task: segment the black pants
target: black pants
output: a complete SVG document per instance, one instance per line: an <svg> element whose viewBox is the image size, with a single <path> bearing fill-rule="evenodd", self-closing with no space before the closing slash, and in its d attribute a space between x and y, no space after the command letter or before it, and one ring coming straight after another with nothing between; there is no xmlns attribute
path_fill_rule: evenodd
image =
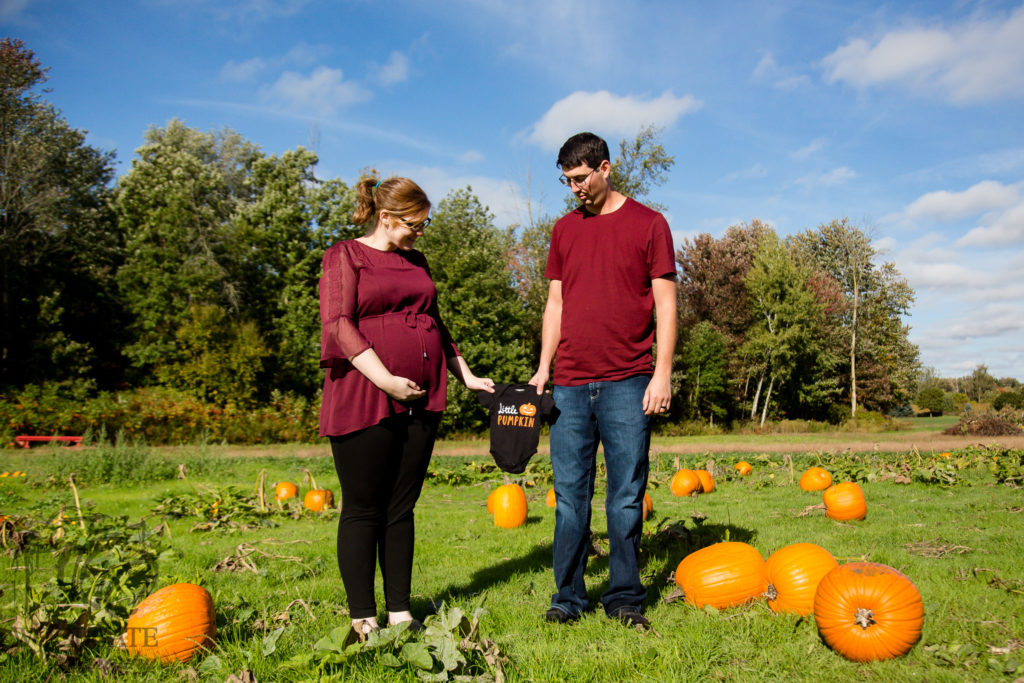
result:
<svg viewBox="0 0 1024 683"><path fill-rule="evenodd" d="M341 487L342 504L337 541L338 564L347 596L351 619L360 619L377 616L374 589L375 565L379 562L382 574L386 609L390 612L409 611L414 541L414 506L420 494L433 448L440 417L439 413L419 411L387 418L378 424L351 434L330 438L333 456Z"/></svg>

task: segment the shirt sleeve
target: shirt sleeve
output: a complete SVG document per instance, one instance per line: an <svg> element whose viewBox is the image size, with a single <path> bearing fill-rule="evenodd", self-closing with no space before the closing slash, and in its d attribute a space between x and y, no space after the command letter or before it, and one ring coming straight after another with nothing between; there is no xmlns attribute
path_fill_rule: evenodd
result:
<svg viewBox="0 0 1024 683"><path fill-rule="evenodd" d="M356 309L357 301L358 273L347 251L339 244L328 249L323 258L319 290L321 326L321 348L320 367L333 367L347 361L371 347L370 341L358 330Z"/></svg>
<svg viewBox="0 0 1024 683"><path fill-rule="evenodd" d="M667 222L663 215L658 213L652 222L649 258L649 275L651 279L671 276L676 277L676 268L671 231Z"/></svg>

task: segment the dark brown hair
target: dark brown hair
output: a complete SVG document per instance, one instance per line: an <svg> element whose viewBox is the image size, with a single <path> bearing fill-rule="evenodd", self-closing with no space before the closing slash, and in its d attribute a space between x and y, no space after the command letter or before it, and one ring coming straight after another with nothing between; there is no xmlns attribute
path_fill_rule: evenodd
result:
<svg viewBox="0 0 1024 683"><path fill-rule="evenodd" d="M601 137L589 132L582 132L571 137L564 143L559 151L556 165L562 169L572 169L584 164L593 169L597 169L603 161L610 160L608 144Z"/></svg>
<svg viewBox="0 0 1024 683"><path fill-rule="evenodd" d="M367 228L372 232L376 225L375 220L381 209L400 217L430 210L431 204L425 192L412 180L402 177L393 177L382 180L371 177L360 179L356 186L357 191L356 206L352 217L355 224L371 223Z"/></svg>

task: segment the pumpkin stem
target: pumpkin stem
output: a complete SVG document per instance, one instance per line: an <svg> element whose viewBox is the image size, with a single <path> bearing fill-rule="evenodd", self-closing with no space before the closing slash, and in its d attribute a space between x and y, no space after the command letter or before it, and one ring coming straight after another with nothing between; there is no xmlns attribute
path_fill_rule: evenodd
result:
<svg viewBox="0 0 1024 683"><path fill-rule="evenodd" d="M259 473L255 492L259 503L260 511L265 513L266 509L266 504L264 484L267 472L265 468L259 471Z"/></svg>
<svg viewBox="0 0 1024 683"><path fill-rule="evenodd" d="M304 482L308 484L310 489L317 490L318 488L314 477L311 471L307 468L300 468L300 471L304 472Z"/></svg>
<svg viewBox="0 0 1024 683"><path fill-rule="evenodd" d="M762 595L765 599L769 601L775 601L778 597L778 592L774 584L770 583L767 588Z"/></svg>
<svg viewBox="0 0 1024 683"><path fill-rule="evenodd" d="M855 623L865 630L876 623L872 610L863 608L857 608L854 619Z"/></svg>
<svg viewBox="0 0 1024 683"><path fill-rule="evenodd" d="M82 513L78 490L74 481L74 475L72 472L69 476L69 481L70 487L73 493L76 508L81 528L84 533L86 530L86 524Z"/></svg>

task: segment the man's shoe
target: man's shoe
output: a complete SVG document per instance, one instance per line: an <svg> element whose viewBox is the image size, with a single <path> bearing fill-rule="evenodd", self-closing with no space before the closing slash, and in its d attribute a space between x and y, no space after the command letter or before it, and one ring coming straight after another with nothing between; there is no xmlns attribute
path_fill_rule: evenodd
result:
<svg viewBox="0 0 1024 683"><path fill-rule="evenodd" d="M578 618L561 609L555 607L551 607L546 612L544 616L545 621L552 623L565 624L575 622Z"/></svg>
<svg viewBox="0 0 1024 683"><path fill-rule="evenodd" d="M617 609L613 614L609 614L609 617L616 618L628 627L641 631L647 631L651 629L650 623L636 607L628 606Z"/></svg>

